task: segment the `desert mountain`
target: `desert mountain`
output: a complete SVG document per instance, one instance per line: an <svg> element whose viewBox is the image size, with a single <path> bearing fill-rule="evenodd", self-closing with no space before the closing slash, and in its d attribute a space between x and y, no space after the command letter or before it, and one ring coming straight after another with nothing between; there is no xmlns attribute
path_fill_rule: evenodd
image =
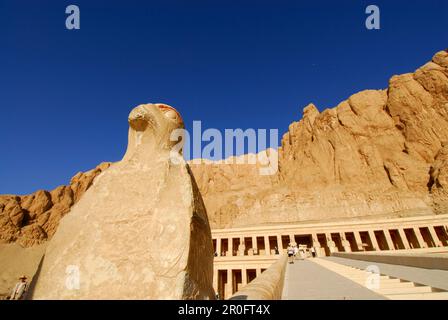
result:
<svg viewBox="0 0 448 320"><path fill-rule="evenodd" d="M415 72L391 77L387 90L367 90L355 94L335 107L321 112L312 103L303 109L303 119L291 124L287 133L283 136L279 150L279 173L274 176L259 176L256 166L240 165L213 165L208 162L198 165L191 165L206 204L212 227L217 228L248 225L351 218L356 219L374 215L389 217L422 214L435 214L448 211L448 51L440 51L431 60Z"/></svg>
<svg viewBox="0 0 448 320"><path fill-rule="evenodd" d="M102 163L95 168L85 173L79 172L72 178L69 185L62 185L51 191L40 190L32 194L24 196L10 195L0 195L0 241L5 243L16 242L25 247L40 243L51 237L55 232L60 220L81 197L92 184L95 177L108 168L111 163Z"/></svg>
<svg viewBox="0 0 448 320"><path fill-rule="evenodd" d="M344 219L360 219L371 216L392 217L412 215L446 213L448 209L448 51L441 51L434 55L433 59L412 73L394 76L390 79L388 88L384 90L367 90L355 94L335 107L319 112L315 105L310 104L304 108L302 120L292 123L283 137L278 152L279 162L277 175L261 176L257 165L243 164L217 164L210 161L190 165L206 205L211 227L218 228L263 224ZM81 196L99 173L107 168L109 164L104 164L87 173L75 176L69 186L62 186L50 192L42 191L26 196L0 196L0 239L6 242L18 242L25 246L41 242L53 235L60 219Z"/></svg>

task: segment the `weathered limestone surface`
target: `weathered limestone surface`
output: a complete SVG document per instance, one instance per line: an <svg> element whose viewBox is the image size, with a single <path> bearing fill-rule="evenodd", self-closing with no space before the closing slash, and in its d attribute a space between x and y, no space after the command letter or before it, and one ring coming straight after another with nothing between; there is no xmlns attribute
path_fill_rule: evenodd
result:
<svg viewBox="0 0 448 320"><path fill-rule="evenodd" d="M212 227L217 228L283 222L342 219L360 219L367 216L393 217L420 214L447 213L448 207L448 51L441 51L436 54L432 60L414 72L392 77L387 90L366 90L353 95L334 108L321 112L312 104L305 107L301 121L292 123L283 138L279 150L279 174L272 176L259 176L256 166L199 164L192 167L207 208Z"/></svg>
<svg viewBox="0 0 448 320"><path fill-rule="evenodd" d="M213 299L212 276L213 251L209 224L205 208L188 166L180 154L174 155L177 165L170 161L170 150L173 144L169 138L171 132L184 124L175 109L158 103L137 106L129 115L130 126L128 148L122 161L112 164L109 169L97 176L92 185L61 221L57 231L48 245L32 299ZM79 269L79 290L71 281Z"/></svg>

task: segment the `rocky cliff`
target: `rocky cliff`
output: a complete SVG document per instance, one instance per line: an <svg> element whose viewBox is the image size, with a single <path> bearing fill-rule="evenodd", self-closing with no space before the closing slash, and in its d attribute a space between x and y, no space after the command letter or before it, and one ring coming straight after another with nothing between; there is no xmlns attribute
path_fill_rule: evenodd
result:
<svg viewBox="0 0 448 320"><path fill-rule="evenodd" d="M390 79L388 88L384 90L367 90L355 94L335 107L319 112L315 105L310 104L304 108L302 119L291 124L287 133L283 136L279 150L279 172L271 176L260 176L259 165L241 164L217 164L211 161L204 161L200 164L190 164L205 202L211 226L217 228L260 224L339 219L359 219L370 216L393 217L410 215L448 213L448 51L441 51L434 55L433 59L413 73L394 76ZM91 184L96 175L109 166L104 163L89 173L76 175L69 186L62 186L50 192L40 191L28 196L0 196L0 239L6 242L16 241L26 246L43 241L54 233L59 220L80 197Z"/></svg>
<svg viewBox="0 0 448 320"><path fill-rule="evenodd" d="M386 90L367 90L355 94L335 107L321 112L312 103L303 109L303 119L291 124L287 133L283 136L279 150L279 171L277 175L269 177L260 176L255 166L239 165L217 165L206 163L192 166L207 207L212 227L225 227L271 223L351 218L355 219L375 215L386 217L448 212L448 166L448 51L441 51L436 54L432 60L414 72L392 77Z"/></svg>
<svg viewBox="0 0 448 320"><path fill-rule="evenodd" d="M81 197L92 184L95 177L108 168L111 163L102 163L94 169L84 173L80 172L72 178L69 185L62 185L51 191L40 190L32 194L23 196L9 195L0 195L0 241L5 243L16 242L26 247L41 243L51 237L55 233L60 220Z"/></svg>

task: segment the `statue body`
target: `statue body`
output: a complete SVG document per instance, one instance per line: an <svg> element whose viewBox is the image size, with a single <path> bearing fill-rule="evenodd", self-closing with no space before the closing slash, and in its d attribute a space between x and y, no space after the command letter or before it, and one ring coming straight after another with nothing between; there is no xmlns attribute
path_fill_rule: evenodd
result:
<svg viewBox="0 0 448 320"><path fill-rule="evenodd" d="M170 141L170 132L183 126L182 120L177 112L169 106L158 104L150 104L137 106L129 115L129 139L127 151L122 161L116 163L98 177L83 197L61 221L59 228L47 248L32 296L33 299L213 299L212 277L213 273L213 249L209 224L205 208L197 187L188 167L179 153L174 164L170 159L174 155L169 151L175 142Z"/></svg>

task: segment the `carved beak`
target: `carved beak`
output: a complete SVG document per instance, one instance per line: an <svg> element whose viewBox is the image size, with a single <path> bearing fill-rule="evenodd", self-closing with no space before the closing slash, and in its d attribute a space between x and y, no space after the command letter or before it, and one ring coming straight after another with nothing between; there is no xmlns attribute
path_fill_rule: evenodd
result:
<svg viewBox="0 0 448 320"><path fill-rule="evenodd" d="M153 124L154 121L150 115L150 113L148 109L143 105L140 106L135 108L134 108L129 115L128 120L129 124L134 130L139 131L145 131L148 126L149 125Z"/></svg>

